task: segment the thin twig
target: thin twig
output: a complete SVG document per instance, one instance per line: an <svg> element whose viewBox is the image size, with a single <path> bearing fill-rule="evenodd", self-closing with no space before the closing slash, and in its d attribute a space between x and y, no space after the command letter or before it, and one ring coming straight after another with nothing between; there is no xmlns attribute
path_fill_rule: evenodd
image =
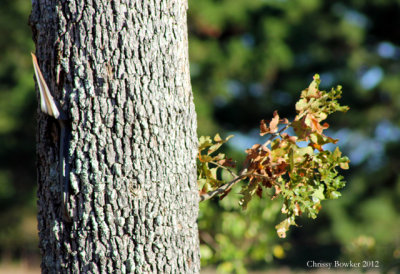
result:
<svg viewBox="0 0 400 274"><path fill-rule="evenodd" d="M234 179L227 183L221 186L215 190L211 191L208 192L200 195L200 202L207 200L208 200L219 194L221 194L226 191L227 191L237 183L247 176L247 174L243 174L247 172L247 168L246 168L242 170L239 175L236 175L236 177Z"/></svg>
<svg viewBox="0 0 400 274"><path fill-rule="evenodd" d="M286 126L281 129L276 133L273 133L268 139L260 148L262 147L266 147L270 142L284 131L292 124L290 123L289 122Z"/></svg>
<svg viewBox="0 0 400 274"><path fill-rule="evenodd" d="M217 243L211 235L203 230L202 229L199 233L200 240L204 241L205 243L213 249L215 250L213 251L218 251L219 249L219 247Z"/></svg>
<svg viewBox="0 0 400 274"><path fill-rule="evenodd" d="M239 176L237 175L230 169L225 166L222 165L214 161L210 161L209 163L213 164L228 171L231 175L231 176L235 178L235 177Z"/></svg>

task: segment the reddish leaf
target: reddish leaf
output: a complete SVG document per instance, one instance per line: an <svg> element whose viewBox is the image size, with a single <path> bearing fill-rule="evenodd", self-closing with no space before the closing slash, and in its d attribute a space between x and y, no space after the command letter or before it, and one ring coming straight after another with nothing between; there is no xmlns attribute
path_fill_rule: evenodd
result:
<svg viewBox="0 0 400 274"><path fill-rule="evenodd" d="M321 152L322 150L323 152L323 149L321 145L319 144L314 143L310 143L310 146L315 149L316 149Z"/></svg>
<svg viewBox="0 0 400 274"><path fill-rule="evenodd" d="M281 124L289 124L289 120L286 118L284 118L279 121Z"/></svg>
<svg viewBox="0 0 400 274"><path fill-rule="evenodd" d="M271 188L272 186L272 181L266 178L263 178L262 185L266 188Z"/></svg>
<svg viewBox="0 0 400 274"><path fill-rule="evenodd" d="M277 111L274 111L273 116L274 116L272 120L270 121L268 127L265 121L266 120L261 120L260 125L260 135L263 136L266 134L273 133L277 132L279 123L281 122L282 123L287 124L290 122L286 119L279 119L279 116Z"/></svg>
<svg viewBox="0 0 400 274"><path fill-rule="evenodd" d="M285 133L282 134L283 139L288 140L290 143L295 144L298 138L297 136L290 136L289 134Z"/></svg>
<svg viewBox="0 0 400 274"><path fill-rule="evenodd" d="M246 150L245 152L248 154L250 154L248 153L256 150L262 145L258 144L254 144L252 147L252 148Z"/></svg>
<svg viewBox="0 0 400 274"><path fill-rule="evenodd" d="M261 186L258 186L256 190L256 193L259 198L262 198L262 193L263 191Z"/></svg>
<svg viewBox="0 0 400 274"><path fill-rule="evenodd" d="M223 166L228 167L235 167L236 165L234 161L230 158L228 159L223 159L218 161L217 163Z"/></svg>
<svg viewBox="0 0 400 274"><path fill-rule="evenodd" d="M261 120L260 125L260 135L263 136L266 134L270 133L269 129L265 122L265 120Z"/></svg>
<svg viewBox="0 0 400 274"><path fill-rule="evenodd" d="M285 162L283 160L280 164L275 167L275 172L273 173L277 176L280 176L286 173L287 171L286 167L289 165Z"/></svg>
<svg viewBox="0 0 400 274"><path fill-rule="evenodd" d="M311 123L310 126L312 130L318 132L320 134L322 134L323 130L328 128L329 126L329 124L328 123L324 123L324 125L320 125L319 121L318 121L313 115L310 114L306 115L306 117L307 120L308 118Z"/></svg>

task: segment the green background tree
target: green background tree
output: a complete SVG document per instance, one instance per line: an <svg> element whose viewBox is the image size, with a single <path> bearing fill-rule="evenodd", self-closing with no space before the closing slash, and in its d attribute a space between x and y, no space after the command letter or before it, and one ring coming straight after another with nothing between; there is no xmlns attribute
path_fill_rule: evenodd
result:
<svg viewBox="0 0 400 274"><path fill-rule="evenodd" d="M341 140L339 144L352 161L350 170L345 175L348 183L340 200L325 203L318 219L314 222L303 221L301 229L294 229L290 241L278 241L274 238L271 221L279 210L275 204L261 200L252 204L250 209L244 214L229 200L201 205L204 216L199 222L203 235L203 252L209 255L209 262L223 262L220 267L240 266L244 263L253 266L285 256L275 263L304 267L305 258L314 258L322 260L366 258L380 260L383 265L399 258L399 241L397 229L400 220L397 200L400 194L399 165L399 90L400 86L399 69L399 33L396 27L399 23L400 7L397 1L233 1L191 1L189 22L191 35L189 46L192 65L192 80L199 122L199 134L211 134L222 129L241 138L231 149L236 150L249 148L256 138L258 121L271 116L273 110L278 109L281 116L294 116L292 105L297 100L300 88L306 85L316 71L321 74L322 87L326 88L339 84L343 85L344 91L342 103L351 107L351 111L344 115L334 115L330 122L334 136Z"/></svg>
<svg viewBox="0 0 400 274"><path fill-rule="evenodd" d="M300 221L301 228L293 228L286 240L278 240L274 228L280 208L280 203L254 199L245 213L238 206L239 195L231 195L220 202L213 200L201 204L199 223L203 266L213 264L226 271L285 265L292 267L305 267L305 260L364 259L379 260L383 266L400 259L399 216L400 179L398 172L400 165L400 77L400 31L400 4L394 0L369 1L277 0L193 1L189 3L189 43L192 82L198 116L198 135L213 135L218 132L223 136L235 134L228 152L235 159L245 159L244 149L251 147L257 139L259 120L271 118L273 110L278 109L281 117L291 117L295 115L293 106L303 88L307 86L315 72L321 75L321 89L341 84L344 90L342 103L352 108L346 115L336 114L328 121L333 137L341 139L339 144L351 161L350 170L345 173L347 184L339 200L325 202L318 220ZM34 115L37 103L34 91L33 73L29 53L33 48L28 21L30 2L5 0L0 3L0 84L0 254L19 258L23 254L36 254L35 192L36 188L34 156L35 138Z"/></svg>

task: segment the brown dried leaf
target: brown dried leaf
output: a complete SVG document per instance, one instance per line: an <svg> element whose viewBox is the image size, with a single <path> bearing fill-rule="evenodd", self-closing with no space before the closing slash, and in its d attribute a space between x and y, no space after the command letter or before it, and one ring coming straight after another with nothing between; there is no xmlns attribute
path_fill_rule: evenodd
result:
<svg viewBox="0 0 400 274"><path fill-rule="evenodd" d="M287 168L288 164L284 161L283 160L280 164L275 167L274 174L276 176L281 176L287 172Z"/></svg>
<svg viewBox="0 0 400 274"><path fill-rule="evenodd" d="M297 136L290 136L289 134L285 133L284 132L281 136L286 140L293 144L295 144L298 138Z"/></svg>
<svg viewBox="0 0 400 274"><path fill-rule="evenodd" d="M266 124L265 120L264 119L260 121L260 136L263 136L269 133L270 133L270 131L267 125Z"/></svg>
<svg viewBox="0 0 400 274"><path fill-rule="evenodd" d="M323 152L323 149L321 145L319 144L314 143L310 143L310 146L314 149L316 149L321 152L322 150Z"/></svg>
<svg viewBox="0 0 400 274"><path fill-rule="evenodd" d="M322 126L319 122L313 115L309 114L306 117L306 124L307 124L311 127L312 131L316 132L320 134L322 134L323 130L328 128L329 126L329 124L328 123L324 123Z"/></svg>
<svg viewBox="0 0 400 274"><path fill-rule="evenodd" d="M226 167L235 167L236 165L234 161L230 158L228 159L222 159L217 162L219 164Z"/></svg>
<svg viewBox="0 0 400 274"><path fill-rule="evenodd" d="M280 186L275 184L274 186L275 190L275 192L271 199L273 200L274 199L279 195L282 191L280 187Z"/></svg>
<svg viewBox="0 0 400 274"><path fill-rule="evenodd" d="M279 120L279 116L277 111L274 111L273 118L269 124L269 128L271 133L273 133L277 132L278 128Z"/></svg>
<svg viewBox="0 0 400 274"><path fill-rule="evenodd" d="M302 212L298 203L296 201L295 206L294 212L295 216L299 216L303 213Z"/></svg>
<svg viewBox="0 0 400 274"><path fill-rule="evenodd" d="M284 124L289 124L289 120L286 118L284 118L280 120L279 123Z"/></svg>
<svg viewBox="0 0 400 274"><path fill-rule="evenodd" d="M262 198L262 193L263 191L261 186L259 184L256 190L256 195L260 198Z"/></svg>

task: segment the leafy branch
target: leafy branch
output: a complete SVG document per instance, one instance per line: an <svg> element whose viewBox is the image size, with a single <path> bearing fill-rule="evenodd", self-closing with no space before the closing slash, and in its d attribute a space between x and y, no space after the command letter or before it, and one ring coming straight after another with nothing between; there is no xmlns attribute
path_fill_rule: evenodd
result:
<svg viewBox="0 0 400 274"><path fill-rule="evenodd" d="M340 105L337 100L341 97L341 86L328 92L319 90L320 79L317 73L309 87L302 91L299 101L295 105L297 114L291 123L287 118L281 120L276 110L270 122L260 121L260 136L269 136L264 144L256 144L246 150L247 157L239 174L234 172L235 162L222 153L215 154L217 150L233 136L222 139L218 134L212 139L208 136L199 138L198 161L198 182L200 189L200 202L218 196L222 200L236 183L243 181L240 204L244 210L255 195L262 197L263 191L267 189L274 189L271 200L279 196L283 198L283 203L281 212L287 216L281 223L276 226L278 236L284 238L289 227L296 224L294 218L304 213L315 219L321 207L321 201L327 199L335 199L340 196L339 189L344 187L345 183L336 168L348 169L349 158L342 156L338 146L334 151L324 150L323 145L331 143L336 144L338 140L333 139L322 132L330 126L326 123L321 124L329 115L337 111L346 112L349 107ZM227 170L231 176L231 180L227 182L221 179L220 170ZM290 135L286 132L290 127L296 135ZM302 147L299 142L308 144Z"/></svg>

